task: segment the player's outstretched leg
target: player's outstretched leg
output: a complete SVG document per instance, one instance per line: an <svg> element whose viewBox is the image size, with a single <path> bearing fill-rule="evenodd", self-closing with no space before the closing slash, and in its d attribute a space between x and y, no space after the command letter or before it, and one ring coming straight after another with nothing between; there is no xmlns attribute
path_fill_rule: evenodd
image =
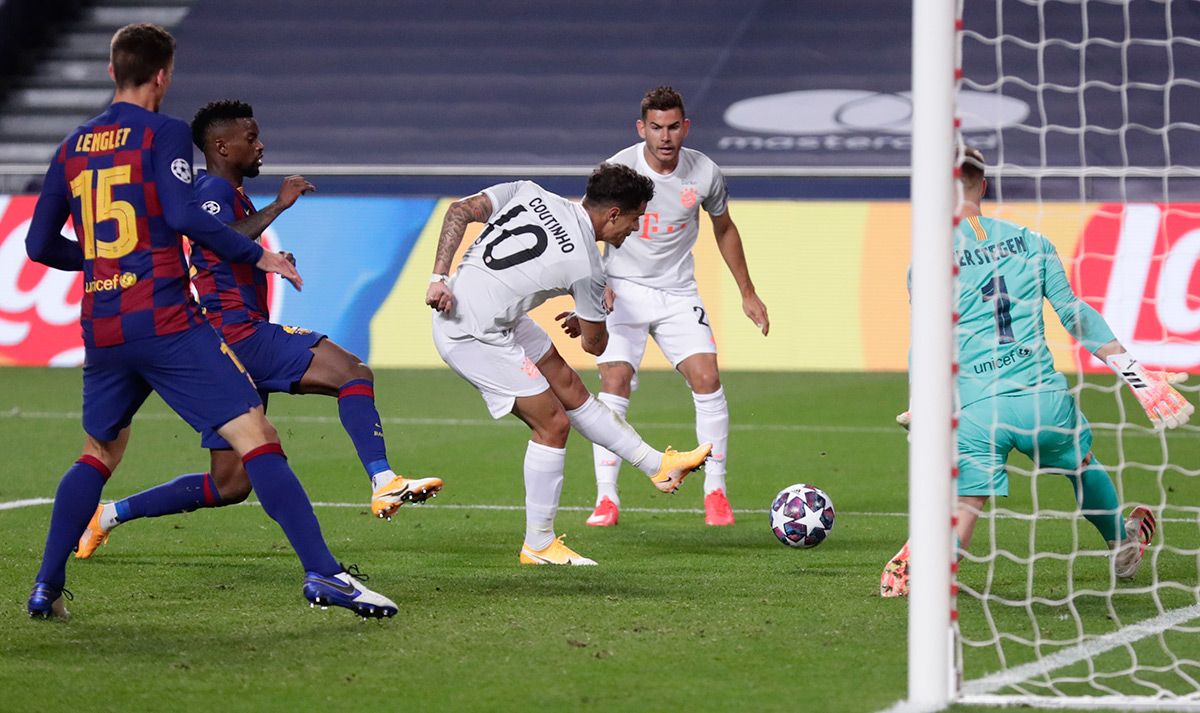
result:
<svg viewBox="0 0 1200 713"><path fill-rule="evenodd" d="M701 467L711 451L711 444L705 443L690 451L678 452L669 446L661 453L650 447L632 427L598 400L589 394L579 407L566 412L572 427L589 440L603 445L645 473L658 490L667 493L675 493L687 475Z"/></svg>
<svg viewBox="0 0 1200 713"><path fill-rule="evenodd" d="M555 349L551 348L537 363L538 368L548 381L555 395L564 407L571 426L591 442L604 446L646 474L661 492L674 493L688 474L701 467L711 450L711 444L705 443L691 451L681 453L668 446L664 453L651 448L628 423L589 393L576 371L567 365Z"/></svg>
<svg viewBox="0 0 1200 713"><path fill-rule="evenodd" d="M349 573L330 553L309 499L298 479L288 464L274 428L265 417L261 407L257 407L221 426L219 432L240 455L249 480L265 511L282 529L299 558L305 572L304 596L315 604L310 596L321 587L309 584L319 580L335 590L340 589L341 596L322 597L322 606L338 606L350 609L361 616L393 616L396 610L394 603L347 579ZM361 605L367 602L375 608L382 607L382 613L368 611Z"/></svg>
<svg viewBox="0 0 1200 713"><path fill-rule="evenodd" d="M75 555L76 559L86 559L91 557L99 546L106 543L112 530L118 526L140 518L162 516L193 511L200 508L219 507L244 500L245 494L238 498L223 499L211 474L206 472L182 475L173 480L112 503L99 505L78 542ZM249 493L249 486L247 482L245 492ZM218 469L214 462L214 472Z"/></svg>
<svg viewBox="0 0 1200 713"><path fill-rule="evenodd" d="M88 435L83 455L64 473L57 489L41 565L27 604L27 610L33 618L56 618L65 619L69 616L62 599L71 597L65 590L66 564L71 552L100 500L101 493L115 466L119 463L129 436L129 427L119 432L113 441L100 441Z"/></svg>
<svg viewBox="0 0 1200 713"><path fill-rule="evenodd" d="M371 482L372 489L371 508L376 517L389 519L404 503L421 503L437 495L444 485L440 478L407 478L394 472L388 460L382 420L376 408L373 371L357 357L328 339L324 339L311 348L313 358L299 382L298 392L327 394L337 396L339 417Z"/></svg>

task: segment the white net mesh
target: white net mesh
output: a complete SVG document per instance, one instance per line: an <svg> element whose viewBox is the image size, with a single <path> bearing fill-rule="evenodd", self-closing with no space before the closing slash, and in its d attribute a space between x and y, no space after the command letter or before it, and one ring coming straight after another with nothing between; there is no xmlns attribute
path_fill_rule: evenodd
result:
<svg viewBox="0 0 1200 713"><path fill-rule="evenodd" d="M1200 3L1192 0L971 0L960 4L962 78L959 103L963 139L987 155L989 190L982 212L1037 230L1055 245L1074 293L1101 313L1118 340L1148 367L1200 373L1200 170L1200 37ZM1008 463L1010 493L985 505L957 573L959 654L963 702L1115 709L1200 709L1200 440L1195 422L1167 434L1153 430L1143 410L1108 369L1070 337L1047 306L1045 340L1092 430L1091 449L1116 488L1123 519L1135 505L1147 505L1157 518L1157 532L1133 581L1117 579L1106 540L1084 514L1102 520L1102 511L1081 513L1066 469L1047 468L1035 446L1035 461L1014 452ZM1084 428L1077 420L1065 425L1042 399L1034 422L1069 433L1085 455ZM1015 438L1038 442L1038 432L1015 428ZM1196 387L1180 389L1195 404Z"/></svg>

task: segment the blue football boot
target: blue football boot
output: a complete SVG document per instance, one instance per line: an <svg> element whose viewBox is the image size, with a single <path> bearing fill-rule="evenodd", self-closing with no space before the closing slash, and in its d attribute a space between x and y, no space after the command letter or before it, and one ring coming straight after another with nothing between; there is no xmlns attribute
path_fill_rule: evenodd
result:
<svg viewBox="0 0 1200 713"><path fill-rule="evenodd" d="M71 592L63 588L56 588L44 583L35 583L27 604L27 610L32 618L48 619L55 618L65 621L69 620L70 615L65 606L64 599L73 599Z"/></svg>
<svg viewBox="0 0 1200 713"><path fill-rule="evenodd" d="M326 576L313 572L306 572L303 588L303 595L310 603L310 607L318 606L325 608L332 606L344 607L364 618L386 618L394 616L399 609L392 600L365 587L360 580L367 580L367 576L359 572L355 564L342 572L332 576Z"/></svg>

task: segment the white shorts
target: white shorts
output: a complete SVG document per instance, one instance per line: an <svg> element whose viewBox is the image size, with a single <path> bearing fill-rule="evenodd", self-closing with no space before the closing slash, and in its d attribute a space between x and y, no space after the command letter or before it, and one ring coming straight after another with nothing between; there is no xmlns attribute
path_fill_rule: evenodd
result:
<svg viewBox="0 0 1200 713"><path fill-rule="evenodd" d="M485 343L470 335L450 336L454 332L448 329L449 321L436 312L433 319L433 341L442 360L463 378L479 390L492 417L498 419L511 412L517 397L534 396L551 388L535 364L550 351L552 344L549 335L528 316L522 316L515 327L508 343L500 345Z"/></svg>
<svg viewBox="0 0 1200 713"><path fill-rule="evenodd" d="M598 363L626 362L632 365L636 371L643 357L648 336L652 336L663 353L674 367L689 357L701 353L716 353L716 343L703 303L698 294L678 295L619 279L610 279L609 284L616 296L613 309L606 321L609 337L607 348L597 359Z"/></svg>

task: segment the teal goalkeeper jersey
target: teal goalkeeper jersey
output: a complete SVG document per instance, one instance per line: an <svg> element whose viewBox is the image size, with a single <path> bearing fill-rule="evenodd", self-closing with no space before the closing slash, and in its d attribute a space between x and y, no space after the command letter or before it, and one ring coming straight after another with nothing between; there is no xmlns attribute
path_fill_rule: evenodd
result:
<svg viewBox="0 0 1200 713"><path fill-rule="evenodd" d="M1048 299L1066 330L1091 353L1115 338L1104 319L1091 307L1074 294L1054 246L1042 235L1010 222L980 216L963 219L955 233L954 260L960 271L956 286L956 303L960 318L956 331L958 371L957 388L960 408L992 396L1067 389L1066 377L1054 370L1052 354L1046 343L1042 299Z"/></svg>

